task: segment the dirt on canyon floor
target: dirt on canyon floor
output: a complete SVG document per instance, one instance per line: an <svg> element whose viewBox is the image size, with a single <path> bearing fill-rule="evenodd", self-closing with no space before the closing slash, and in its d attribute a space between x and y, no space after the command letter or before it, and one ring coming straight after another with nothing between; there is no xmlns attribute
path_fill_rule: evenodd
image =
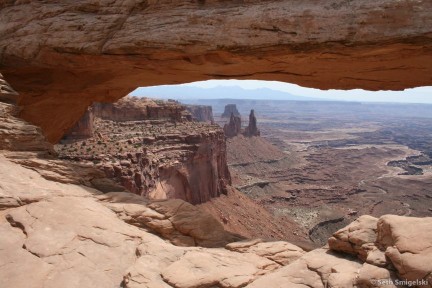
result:
<svg viewBox="0 0 432 288"><path fill-rule="evenodd" d="M429 116L432 109L430 105L409 105L311 102L307 103L288 101L281 101L274 105L258 101L243 100L242 105L238 105L242 115L247 115L247 111L252 108L256 109L262 137L249 137L237 136L227 140L228 162L234 186L248 196L265 207L276 217L286 217L298 224L316 245L323 245L332 233L351 222L359 216L366 214L377 217L387 214L424 217L432 215L432 169L430 156L432 151L432 120ZM227 120L215 117L219 124Z"/></svg>

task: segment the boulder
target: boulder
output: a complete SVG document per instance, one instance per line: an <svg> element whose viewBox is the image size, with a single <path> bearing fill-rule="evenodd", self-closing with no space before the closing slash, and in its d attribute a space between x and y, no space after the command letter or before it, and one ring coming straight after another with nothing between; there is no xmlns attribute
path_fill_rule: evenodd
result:
<svg viewBox="0 0 432 288"><path fill-rule="evenodd" d="M394 215L386 215L381 217L378 222L377 244L383 249L385 249L385 254L397 270L398 274L402 279L406 279L412 281L424 280L428 283L421 287L432 287L431 274L432 276L432 217L419 218L415 217L406 217Z"/></svg>
<svg viewBox="0 0 432 288"><path fill-rule="evenodd" d="M363 215L358 218L353 222L347 226L339 230L332 235L328 240L329 248L333 250L357 255L364 261L366 260L368 252L374 248L370 244L374 244L376 240L376 235L377 225L378 219L374 217L367 215Z"/></svg>

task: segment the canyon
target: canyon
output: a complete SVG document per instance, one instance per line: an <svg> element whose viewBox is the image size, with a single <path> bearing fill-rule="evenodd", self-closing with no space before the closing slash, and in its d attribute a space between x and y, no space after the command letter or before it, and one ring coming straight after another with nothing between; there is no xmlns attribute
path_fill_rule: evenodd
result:
<svg viewBox="0 0 432 288"><path fill-rule="evenodd" d="M93 164L72 162L57 158L51 146L41 134L40 129L18 118L18 111L12 104L0 103L1 131L4 139L16 142L12 147L7 140L1 143L0 168L1 183L0 188L0 277L11 287L106 287L167 287L187 288L198 287L287 287L382 287L381 281L388 281L387 287L401 287L393 284L402 279L417 287L431 287L431 269L428 259L432 256L430 247L432 226L431 218L422 218L388 215L377 218L365 215L333 234L327 246L309 251L285 241L271 241L263 239L252 239L226 230L210 211L229 204L223 197L231 197L229 193L196 207L180 199L156 201L128 192L109 178ZM248 211L261 218L259 205L246 205ZM241 209L247 197L243 196L241 203L234 202L235 209ZM267 218L267 226L274 225L272 218ZM30 147L24 139L33 139ZM248 139L263 139L260 137L244 137ZM233 219L225 219L232 224Z"/></svg>
<svg viewBox="0 0 432 288"><path fill-rule="evenodd" d="M432 182L431 167L431 120L432 106L425 104L384 104L341 102L231 100L217 101L203 99L198 103L214 104L215 111L223 111L225 102L230 103L236 102L242 115L255 107L258 111L258 125L262 133L261 137L249 137L239 136L227 138L228 163L233 181L233 186L264 206L277 217L282 215L296 222L300 231L309 235L310 239L318 245L324 245L331 234L354 220L361 215L371 215L377 217L387 214L392 214L421 217L430 216L432 204L429 187ZM217 118L214 120L221 125L226 120Z"/></svg>
<svg viewBox="0 0 432 288"><path fill-rule="evenodd" d="M145 98L126 97L115 103L94 103L89 110L56 147L60 158L85 163L93 164L104 172L108 178L113 179L133 193L153 199L162 199L173 198L182 199L193 204L203 203L211 199L227 192L227 185L231 184L230 176L226 162L226 147L223 133L219 127L191 121L191 115L187 113L186 108L172 101L153 100ZM76 138L77 130L84 131L77 134L81 136L91 129L93 133L80 141Z"/></svg>
<svg viewBox="0 0 432 288"><path fill-rule="evenodd" d="M296 115L296 106L290 103L277 118L260 109L251 114L248 135L237 135L225 140L223 128L209 123L191 121L194 117L175 101L125 99L113 104L139 86L182 83L199 80L227 78L277 80L323 89L343 89L398 90L431 84L431 51L432 3L426 0L414 1L369 0L361 1L329 0L324 3L314 0L248 1L84 1L4 1L0 3L0 267L1 285L20 288L37 287L209 288L274 287L432 287L432 221L430 215L430 119L419 117L419 108L413 109L409 118L390 106L375 113L361 111L365 106L332 103L298 109L303 115ZM239 105L240 113L245 116L253 108Z"/></svg>
<svg viewBox="0 0 432 288"><path fill-rule="evenodd" d="M293 234L290 230L297 230L295 222L285 217L276 219L265 209L231 186L231 178L226 159L226 145L224 133L220 127L206 120L198 122L189 111L199 112L208 116L209 106L195 105L183 105L173 100L167 101L127 96L114 103L94 103L78 122L64 136L60 143L54 146L59 158L77 164L91 166L100 171L108 178L127 191L151 200L180 199L195 205L200 204L222 224L226 230L251 238L262 237L266 239L287 239L304 247L311 247L306 234ZM90 136L87 131L93 131Z"/></svg>

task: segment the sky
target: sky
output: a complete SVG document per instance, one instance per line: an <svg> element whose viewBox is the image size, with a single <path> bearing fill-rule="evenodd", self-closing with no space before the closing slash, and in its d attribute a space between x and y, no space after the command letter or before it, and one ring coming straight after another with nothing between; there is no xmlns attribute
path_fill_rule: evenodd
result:
<svg viewBox="0 0 432 288"><path fill-rule="evenodd" d="M360 89L348 90L322 90L302 87L298 85L283 82L273 81L249 80L210 80L206 81L201 81L183 84L179 85L184 86L207 88L214 88L220 86L236 86L245 89L252 89L265 88L287 92L293 95L323 99L349 101L374 102L388 102L411 103L427 103L432 104L432 86L414 88L401 91L368 91ZM230 98L226 95L221 95L221 98Z"/></svg>

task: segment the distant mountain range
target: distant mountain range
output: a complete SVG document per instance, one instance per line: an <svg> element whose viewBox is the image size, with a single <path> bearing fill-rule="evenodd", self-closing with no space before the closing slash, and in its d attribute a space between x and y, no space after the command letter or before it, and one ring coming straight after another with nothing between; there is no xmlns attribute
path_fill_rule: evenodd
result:
<svg viewBox="0 0 432 288"><path fill-rule="evenodd" d="M141 87L132 92L130 95L154 98L171 99L179 100L194 99L219 99L223 98L236 99L265 100L283 100L306 101L326 101L326 99L308 97L293 95L287 92L267 88L249 89L244 89L238 86L219 86L212 88L205 88L189 86L169 85L162 85L164 86Z"/></svg>

